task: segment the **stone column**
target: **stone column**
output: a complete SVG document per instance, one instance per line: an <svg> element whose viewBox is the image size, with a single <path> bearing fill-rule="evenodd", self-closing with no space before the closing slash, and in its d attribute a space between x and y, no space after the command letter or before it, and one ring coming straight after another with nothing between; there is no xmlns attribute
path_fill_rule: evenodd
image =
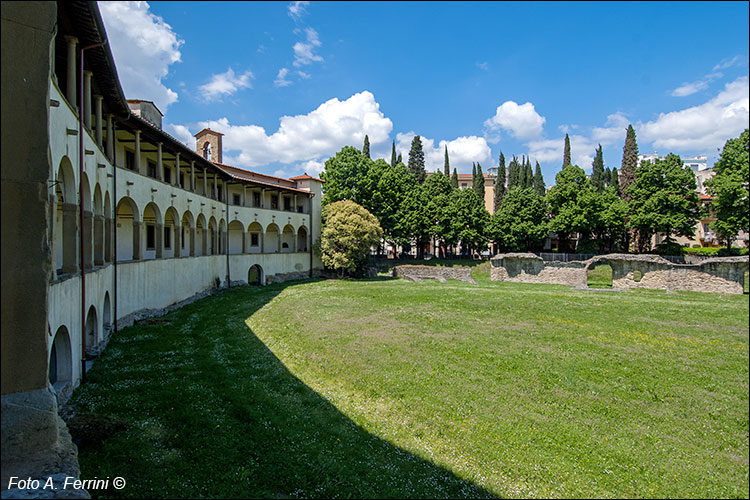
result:
<svg viewBox="0 0 750 500"><path fill-rule="evenodd" d="M65 39L67 42L67 74L66 97L69 103L75 111L77 108L77 76L76 72L77 64L77 52L76 47L78 43L78 38L71 36L66 36Z"/></svg>
<svg viewBox="0 0 750 500"><path fill-rule="evenodd" d="M143 175L145 175L141 168L141 153L140 134L141 134L140 130L135 130L135 149L134 153L135 159L135 171Z"/></svg>
<svg viewBox="0 0 750 500"><path fill-rule="evenodd" d="M93 214L89 211L84 211L83 223L84 225L84 231L83 236L85 248L85 254L84 256L86 269L92 269L94 264L93 245Z"/></svg>
<svg viewBox="0 0 750 500"><path fill-rule="evenodd" d="M102 108L103 98L101 95L94 95L95 103L95 136L97 144L101 147L103 146Z"/></svg>
<svg viewBox="0 0 750 500"><path fill-rule="evenodd" d="M68 203L63 203L62 208L63 256L62 273L75 273L79 271L78 246L79 239L78 236L78 208L76 204Z"/></svg>
<svg viewBox="0 0 750 500"><path fill-rule="evenodd" d="M115 134L113 126L112 114L108 112L107 117L107 127L106 148L106 152L107 156L112 164L115 165L114 148L114 134Z"/></svg>
<svg viewBox="0 0 750 500"><path fill-rule="evenodd" d="M91 116L92 112L91 99L91 78L93 74L91 70L84 70L84 82L83 97L84 101L82 104L84 122L84 126L91 132Z"/></svg>
<svg viewBox="0 0 750 500"><path fill-rule="evenodd" d="M182 229L180 225L174 225L173 246L173 257L176 258L181 256L182 252L182 239L181 237L182 233Z"/></svg>
<svg viewBox="0 0 750 500"><path fill-rule="evenodd" d="M261 191L260 208L265 208L265 188L262 188Z"/></svg>
<svg viewBox="0 0 750 500"><path fill-rule="evenodd" d="M94 215L94 221L95 227L99 228L98 232L95 228L94 234L96 237L97 233L100 237L94 239L94 265L104 265L105 233L106 229L104 216L100 215Z"/></svg>
<svg viewBox="0 0 750 500"><path fill-rule="evenodd" d="M162 143L158 141L157 146L157 180L164 180L163 169L163 164Z"/></svg>
<svg viewBox="0 0 750 500"><path fill-rule="evenodd" d="M201 240L202 255L208 255L208 241L209 231L208 226L201 231L202 241Z"/></svg>
<svg viewBox="0 0 750 500"><path fill-rule="evenodd" d="M189 255L192 257L196 255L195 248L195 233L196 231L194 227L190 227L189 230Z"/></svg>
<svg viewBox="0 0 750 500"><path fill-rule="evenodd" d="M195 192L195 161L193 160L191 161L190 172L190 188L189 188L191 192Z"/></svg>
<svg viewBox="0 0 750 500"><path fill-rule="evenodd" d="M155 226L155 258L159 259L163 258L163 225L156 223Z"/></svg>
<svg viewBox="0 0 750 500"><path fill-rule="evenodd" d="M133 260L141 260L142 251L141 246L140 240L141 228L141 222L134 220L133 223L133 252Z"/></svg>
<svg viewBox="0 0 750 500"><path fill-rule="evenodd" d="M265 236L265 232L264 228L261 227L261 230L259 235L260 245L260 253L264 253L265 251L264 244Z"/></svg>
<svg viewBox="0 0 750 500"><path fill-rule="evenodd" d="M178 187L181 187L181 181L180 160L180 153L178 152L176 153L175 162L175 168L174 166L175 172L174 185Z"/></svg>

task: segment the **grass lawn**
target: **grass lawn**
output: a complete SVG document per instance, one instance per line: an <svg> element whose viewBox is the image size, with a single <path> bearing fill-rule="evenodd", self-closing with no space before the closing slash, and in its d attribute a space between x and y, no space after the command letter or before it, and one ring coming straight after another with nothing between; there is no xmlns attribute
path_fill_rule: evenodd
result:
<svg viewBox="0 0 750 500"><path fill-rule="evenodd" d="M83 439L79 455L83 479L123 476L129 484L124 490L91 493L109 497L491 497L748 497L748 297L655 291L603 292L577 291L561 286L490 282L486 261L473 267L478 286L455 281L415 283L385 278L358 281L314 280L258 288L243 287L191 304L156 321L123 329L112 341L72 399L86 425L70 424L77 439Z"/></svg>

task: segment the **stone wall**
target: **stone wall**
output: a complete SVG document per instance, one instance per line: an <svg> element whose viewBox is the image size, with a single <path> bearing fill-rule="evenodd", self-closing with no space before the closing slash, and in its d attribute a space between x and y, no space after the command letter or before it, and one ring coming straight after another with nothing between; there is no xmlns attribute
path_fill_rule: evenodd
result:
<svg viewBox="0 0 750 500"><path fill-rule="evenodd" d="M743 293L744 274L748 271L748 257L719 257L705 260L698 264L674 264L656 255L613 254L598 256L582 262L545 262L539 257L530 253L511 253L498 255L491 260L491 280L500 281L557 284L586 287L588 270L598 265L610 265L613 273L613 288L647 288L652 289L696 291L739 294ZM636 271L641 272L641 279L636 282Z"/></svg>
<svg viewBox="0 0 750 500"><path fill-rule="evenodd" d="M412 281L421 281L424 279L435 279L444 283L447 279L454 279L475 284L477 283L471 278L471 269L466 267L445 267L414 265L399 265L392 268L392 276L401 278Z"/></svg>

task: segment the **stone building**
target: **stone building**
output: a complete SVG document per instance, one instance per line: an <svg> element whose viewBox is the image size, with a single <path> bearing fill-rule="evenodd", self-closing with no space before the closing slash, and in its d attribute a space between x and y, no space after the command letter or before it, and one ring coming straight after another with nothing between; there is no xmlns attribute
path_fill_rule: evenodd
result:
<svg viewBox="0 0 750 500"><path fill-rule="evenodd" d="M311 250L320 236L322 180L307 175L283 179L222 164L221 133L207 129L197 133L195 151L161 130L161 113L150 100L125 100L96 2L69 2L2 2L2 19L2 463L3 489L10 475L33 477L52 472L76 473L66 442L64 425L57 416L57 407L84 378L88 358L99 350L111 332L145 310L161 309L194 297L210 289L239 282L261 284L310 276L322 266Z"/></svg>

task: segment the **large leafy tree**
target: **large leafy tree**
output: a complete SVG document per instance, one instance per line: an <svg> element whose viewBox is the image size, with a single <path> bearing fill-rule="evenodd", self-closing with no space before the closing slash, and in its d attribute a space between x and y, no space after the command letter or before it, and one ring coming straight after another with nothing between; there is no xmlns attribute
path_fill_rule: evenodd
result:
<svg viewBox="0 0 750 500"><path fill-rule="evenodd" d="M409 154L408 166L417 181L421 184L425 181L426 177L424 154L423 147L420 136L416 135L412 140L411 147Z"/></svg>
<svg viewBox="0 0 750 500"><path fill-rule="evenodd" d="M489 236L503 249L507 251L529 251L541 248L549 232L549 227L546 216L547 210L545 198L539 195L531 188L515 188L507 193L498 211L492 216L488 228Z"/></svg>
<svg viewBox="0 0 750 500"><path fill-rule="evenodd" d="M369 169L372 162L361 153L357 148L350 146L345 146L334 156L325 161L325 167L320 177L325 181L324 188L324 195L322 201L323 206L333 202L344 200L350 200L362 204L367 194L365 184Z"/></svg>
<svg viewBox="0 0 750 500"><path fill-rule="evenodd" d="M501 151L499 158L498 174L494 186L493 213L497 212L501 204L506 191L506 172L505 157Z"/></svg>
<svg viewBox="0 0 750 500"><path fill-rule="evenodd" d="M564 145L564 147L563 168L571 164L571 151L570 140L568 134L566 133Z"/></svg>
<svg viewBox="0 0 750 500"><path fill-rule="evenodd" d="M411 238L410 233L400 221L401 214L400 210L410 191L418 184L407 168L403 163L399 163L394 167L389 167L382 159L374 162L369 178L376 183L368 209L378 218L384 233L384 239L395 247L407 244Z"/></svg>
<svg viewBox="0 0 750 500"><path fill-rule="evenodd" d="M322 211L323 225L321 234L320 247L321 260L326 267L337 271L341 277L345 273L356 275L362 273L366 266L370 250L374 246L378 245L382 236L382 230L376 218L363 207L349 200L330 203L325 206Z"/></svg>
<svg viewBox="0 0 750 500"><path fill-rule="evenodd" d="M450 203L452 189L450 178L440 173L428 176L422 187L423 200L425 204L425 214L428 224L427 234L440 243L441 256L445 257L446 249L445 235L449 230L449 226L450 222L447 208Z"/></svg>
<svg viewBox="0 0 750 500"><path fill-rule="evenodd" d="M700 204L696 189L695 175L690 168L685 168L680 157L670 153L664 160L644 161L636 171L635 180L623 192L624 196L630 199L629 206L629 225L639 231L639 251L645 251L650 243L651 236L656 233L664 233L669 241L672 235L692 237L696 221L700 215Z"/></svg>
<svg viewBox="0 0 750 500"><path fill-rule="evenodd" d="M713 197L712 206L716 220L710 224L719 237L727 242L727 249L731 248L732 241L741 230L750 231L749 215L750 211L749 200L749 184L750 180L749 163L749 130L745 129L739 137L730 139L725 143L720 156L714 167L716 173L713 178L706 181L707 191Z"/></svg>
<svg viewBox="0 0 750 500"><path fill-rule="evenodd" d="M370 153L370 144L368 135L366 133L364 140L364 142L362 152L363 156L364 156L369 159L371 158Z"/></svg>
<svg viewBox="0 0 750 500"><path fill-rule="evenodd" d="M484 200L485 192L485 181L484 176L481 165L477 163L475 178L473 187L478 196L482 200Z"/></svg>
<svg viewBox="0 0 750 500"><path fill-rule="evenodd" d="M605 174L602 147L600 143L595 152L595 156L592 165L591 185L598 191L602 191L605 187L605 183L604 174Z"/></svg>
<svg viewBox="0 0 750 500"><path fill-rule="evenodd" d="M611 252L620 247L624 241L626 226L625 218L628 208L627 203L619 197L613 187L599 191L592 185L590 188L582 190L579 196L578 201L582 213L586 214L588 221L587 230L582 236L577 249L579 253Z"/></svg>
<svg viewBox="0 0 750 500"><path fill-rule="evenodd" d="M484 200L479 198L473 189L457 190L453 189L450 196L450 202L446 211L446 219L448 223L448 227L444 237L448 245L454 246L460 241L464 250L483 250L486 245L485 231L489 219L489 215L484 206Z"/></svg>
<svg viewBox="0 0 750 500"><path fill-rule="evenodd" d="M575 165L567 165L556 175L556 184L547 192L550 213L552 217L550 229L556 232L560 241L562 250L570 250L569 241L572 233L582 233L587 234L591 228L591 214L588 209L588 205L581 203L583 193L590 189L590 182L583 169Z"/></svg>
<svg viewBox="0 0 750 500"><path fill-rule="evenodd" d="M546 188L540 165L537 160L536 165L535 173L533 179L533 188L536 193L541 196L544 196L546 192Z"/></svg>
<svg viewBox="0 0 750 500"><path fill-rule="evenodd" d="M622 164L621 164L619 185L622 195L627 201L631 200L628 188L635 180L636 176L636 171L638 163L638 149L635 131L631 124L626 131L626 138L623 150Z"/></svg>

